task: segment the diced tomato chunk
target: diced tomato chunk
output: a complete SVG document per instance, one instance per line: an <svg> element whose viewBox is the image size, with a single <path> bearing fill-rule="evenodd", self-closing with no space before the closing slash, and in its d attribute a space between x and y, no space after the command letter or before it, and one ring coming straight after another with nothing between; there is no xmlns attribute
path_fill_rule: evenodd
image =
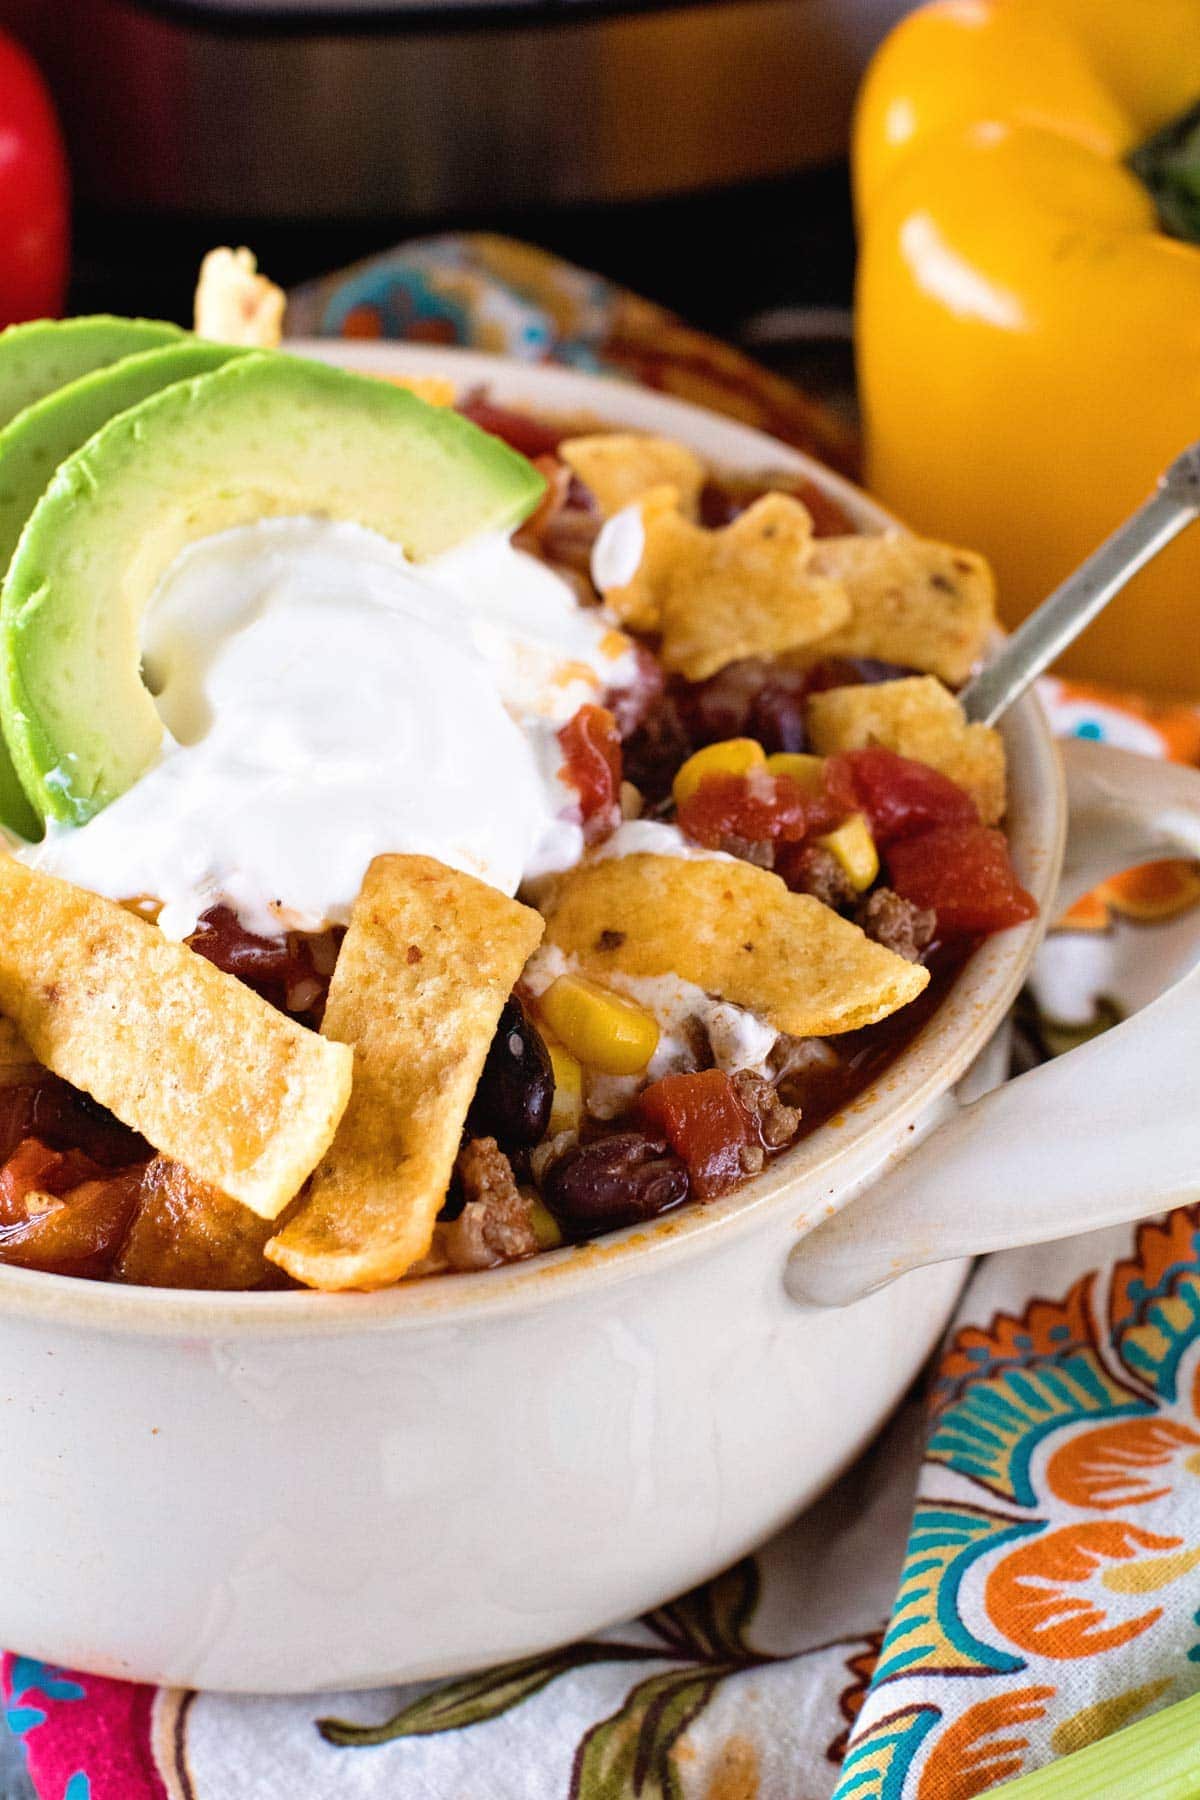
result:
<svg viewBox="0 0 1200 1800"><path fill-rule="evenodd" d="M827 759L821 788L814 793L787 775L773 775L760 767L745 775L707 774L678 809L677 822L684 834L708 848L719 848L723 840L733 835L749 841L799 842L813 832L829 830L856 809L856 792L835 759Z"/></svg>
<svg viewBox="0 0 1200 1800"><path fill-rule="evenodd" d="M535 418L493 403L483 391L475 391L465 397L456 410L485 431L500 438L511 447L531 459L555 453L564 435L563 431Z"/></svg>
<svg viewBox="0 0 1200 1800"><path fill-rule="evenodd" d="M0 1224L10 1224L23 1220L26 1215L26 1200L32 1192L52 1192L52 1176L64 1160L63 1155L31 1136L17 1145L0 1170Z"/></svg>
<svg viewBox="0 0 1200 1800"><path fill-rule="evenodd" d="M619 818L619 797L622 774L621 743L615 718L608 709L594 704L584 704L557 734L564 753L563 777L579 794L585 837L592 843L612 831Z"/></svg>
<svg viewBox="0 0 1200 1800"><path fill-rule="evenodd" d="M886 853L890 885L907 900L936 911L939 935L986 935L1035 918L1038 909L1031 895L1020 885L1010 859L1007 842L1002 831L977 824L941 826L891 845Z"/></svg>
<svg viewBox="0 0 1200 1800"><path fill-rule="evenodd" d="M85 1180L72 1188L69 1192L19 1219L0 1226L0 1261L23 1267L78 1276L99 1277L108 1273L129 1223L143 1176L141 1165L100 1179Z"/></svg>
<svg viewBox="0 0 1200 1800"><path fill-rule="evenodd" d="M744 1174L742 1150L760 1141L755 1123L737 1097L730 1076L712 1068L698 1073L669 1075L649 1085L640 1096L639 1111L644 1120L663 1135L688 1167L692 1193L701 1200L714 1198L734 1187Z"/></svg>
<svg viewBox="0 0 1200 1800"><path fill-rule="evenodd" d="M867 816L876 842L885 846L940 826L967 827L979 823L978 809L970 795L938 770L877 745L841 754L828 760L841 766L857 794L859 807Z"/></svg>

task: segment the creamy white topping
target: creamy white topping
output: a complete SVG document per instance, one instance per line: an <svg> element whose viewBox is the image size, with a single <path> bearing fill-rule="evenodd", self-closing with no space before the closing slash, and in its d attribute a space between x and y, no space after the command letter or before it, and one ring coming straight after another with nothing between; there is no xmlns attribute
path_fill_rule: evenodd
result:
<svg viewBox="0 0 1200 1800"><path fill-rule="evenodd" d="M627 1110L643 1086L668 1074L696 1070L705 1038L715 1066L730 1074L743 1070L767 1074L767 1061L778 1039L777 1030L757 1014L711 995L697 985L672 974L650 977L637 977L606 970L602 983L642 1005L658 1021L661 1037L645 1072L635 1076L609 1076L588 1070L585 1100L594 1118L609 1119ZM543 945L532 956L521 979L534 999L562 974L578 972L578 961L553 945Z"/></svg>
<svg viewBox="0 0 1200 1800"><path fill-rule="evenodd" d="M645 548L645 530L640 506L635 504L622 509L604 523L593 545L591 560L592 579L597 589L603 594L613 588L625 586L632 581L641 563Z"/></svg>
<svg viewBox="0 0 1200 1800"><path fill-rule="evenodd" d="M31 863L113 898L153 897L163 903L160 925L170 936L186 936L207 907L229 903L249 929L265 932L345 922L371 858L384 851L426 854L513 894L523 878L567 868L583 853L576 795L562 781L557 730L582 703L636 679L633 650L601 609L581 607L569 585L500 536L484 536L420 568L383 537L353 524L296 518L266 521L218 534L186 549L161 580L142 624L144 671L167 730L161 756L134 786L82 828L60 826L20 854Z"/></svg>
<svg viewBox="0 0 1200 1800"><path fill-rule="evenodd" d="M590 852L589 861L597 861L639 854L672 857L688 860L715 860L728 862L737 860L726 853L707 848L686 838L675 824L648 819L627 820Z"/></svg>

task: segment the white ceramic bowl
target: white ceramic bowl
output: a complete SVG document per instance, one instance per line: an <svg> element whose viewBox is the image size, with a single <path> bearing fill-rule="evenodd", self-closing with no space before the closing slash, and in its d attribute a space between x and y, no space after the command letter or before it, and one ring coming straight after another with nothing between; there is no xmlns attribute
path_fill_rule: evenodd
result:
<svg viewBox="0 0 1200 1800"><path fill-rule="evenodd" d="M220 1295L119 1288L0 1268L0 1364L7 1372L0 1466L0 1642L49 1659L117 1676L218 1688L279 1691L360 1686L433 1676L540 1650L662 1601L753 1547L829 1483L878 1428L944 1327L961 1280L960 1256L984 1244L1053 1235L1075 1223L1087 1185L1086 1152L1064 1159L1061 1143L1085 1138L1089 1096L1121 1092L1120 1041L1151 1019L1140 1108L1127 1106L1126 1138L1099 1161L1108 1219L1154 1208L1145 1162L1155 1116L1184 1093L1172 1032L1191 1032L1195 1001L1154 1025L1183 989L1095 1047L1088 1080L1071 1077L1077 1056L963 1109L954 1088L996 1032L1022 980L1041 928L1033 924L988 941L916 1041L867 1093L732 1197L516 1267L361 1295ZM617 382L437 350L324 344L319 354L357 366L485 379L500 401L597 416L674 435L729 468L795 470L823 483L867 529L886 518L850 486L745 427ZM1191 773L1086 756L1073 773L1086 827L1071 851L1076 885L1155 850L1200 848L1200 810ZM1007 719L1013 857L1047 916L1059 873L1066 821L1060 763L1034 700ZM1186 1186L1200 1162L1195 1125L1163 1181ZM843 1309L811 1304L849 1298L907 1267L911 1272Z"/></svg>

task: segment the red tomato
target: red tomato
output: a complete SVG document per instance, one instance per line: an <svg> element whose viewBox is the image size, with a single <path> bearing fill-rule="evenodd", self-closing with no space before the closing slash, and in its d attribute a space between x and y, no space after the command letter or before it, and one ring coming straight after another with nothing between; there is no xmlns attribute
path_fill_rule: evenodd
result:
<svg viewBox="0 0 1200 1800"><path fill-rule="evenodd" d="M101 1179L83 1180L58 1201L13 1222L0 1226L0 1261L49 1272L94 1277L106 1275L126 1233L143 1177L141 1165Z"/></svg>
<svg viewBox="0 0 1200 1800"><path fill-rule="evenodd" d="M584 704L557 734L564 753L563 777L579 794L585 836L590 843L610 833L619 819L619 795L622 776L621 744L616 721L612 713L605 708L594 704Z"/></svg>
<svg viewBox="0 0 1200 1800"><path fill-rule="evenodd" d="M49 94L33 61L13 40L0 34L0 326L61 312L65 297L68 261L68 179L65 152Z"/></svg>
<svg viewBox="0 0 1200 1800"><path fill-rule="evenodd" d="M726 837L735 836L751 841L799 842L813 832L828 830L845 818L857 805L856 793L837 759L827 759L822 789L814 794L786 775L772 775L761 768L746 775L713 774L706 776L678 809L677 821L682 832L707 848L718 848Z"/></svg>
<svg viewBox="0 0 1200 1800"><path fill-rule="evenodd" d="M688 1167L692 1195L702 1200L714 1198L734 1187L743 1175L741 1150L759 1141L755 1123L739 1101L729 1076L720 1070L712 1069L692 1074L669 1075L648 1086L639 1098L640 1115L666 1139Z"/></svg>
<svg viewBox="0 0 1200 1800"><path fill-rule="evenodd" d="M21 1142L0 1168L0 1223L11 1224L23 1220L26 1215L26 1202L31 1193L62 1195L99 1172L95 1163L81 1151L75 1149L64 1151L54 1150L34 1136Z"/></svg>
<svg viewBox="0 0 1200 1800"><path fill-rule="evenodd" d="M878 746L840 754L829 761L841 765L857 796L859 807L866 813L877 844L887 845L937 826L965 827L978 824L978 810L972 798L952 780L933 768Z"/></svg>
<svg viewBox="0 0 1200 1800"><path fill-rule="evenodd" d="M906 899L936 912L939 934L987 934L1027 921L1037 915L1036 901L1020 885L1010 859L1007 842L1002 832L976 823L971 825L945 825L891 845L886 853L890 885Z"/></svg>
<svg viewBox="0 0 1200 1800"><path fill-rule="evenodd" d="M565 433L534 418L492 403L482 390L467 395L456 410L485 431L500 438L511 447L530 459L554 454Z"/></svg>

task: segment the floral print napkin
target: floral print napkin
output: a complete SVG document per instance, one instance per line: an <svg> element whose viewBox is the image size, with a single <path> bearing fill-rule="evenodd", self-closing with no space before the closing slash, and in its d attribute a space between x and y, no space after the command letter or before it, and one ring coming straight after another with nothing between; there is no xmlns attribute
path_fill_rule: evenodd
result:
<svg viewBox="0 0 1200 1800"><path fill-rule="evenodd" d="M967 1800L1200 1688L1200 1207L1142 1224L990 1258L977 1269L927 1381L867 1455L824 1499L755 1556L641 1620L557 1651L459 1680L406 1689L293 1698L235 1697L142 1687L51 1668L11 1653L0 1669L10 1728L21 1736L38 1800L257 1800L261 1796L417 1796L429 1800ZM617 369L739 415L847 467L853 447L815 405L736 355L600 279L499 238L448 238L410 246L298 295L289 317L296 332L406 335ZM1029 1065L1105 1028L1174 980L1200 951L1200 875L1174 863L1121 876L1078 905L1047 943L1018 1017L1018 1061ZM1151 708L1135 699L1048 681L1043 694L1057 730L1200 763L1200 710Z"/></svg>

